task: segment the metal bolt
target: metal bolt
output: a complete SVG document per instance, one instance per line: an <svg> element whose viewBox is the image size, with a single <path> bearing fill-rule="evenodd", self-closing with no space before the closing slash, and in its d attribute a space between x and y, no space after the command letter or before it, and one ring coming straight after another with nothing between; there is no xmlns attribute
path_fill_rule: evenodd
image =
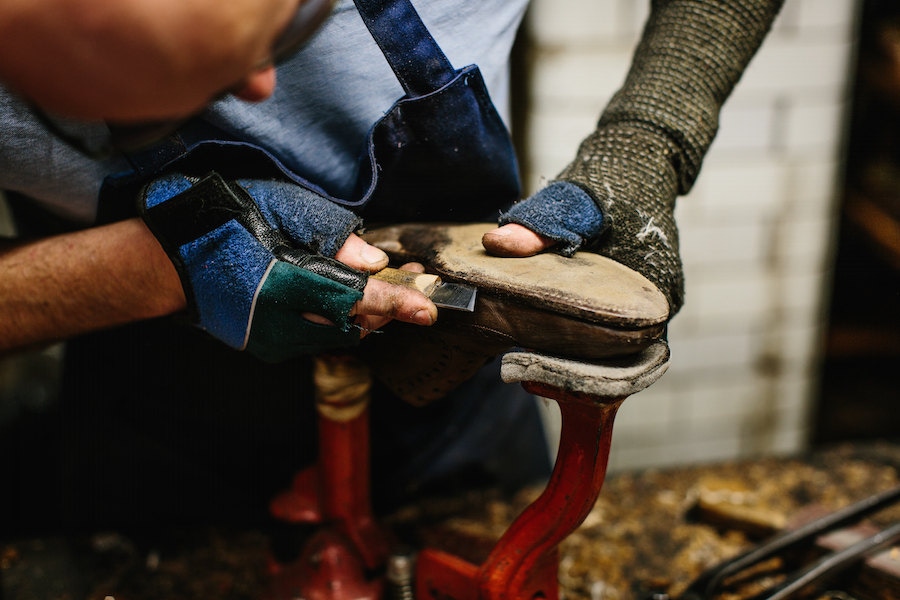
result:
<svg viewBox="0 0 900 600"><path fill-rule="evenodd" d="M393 553L389 556L387 564L386 578L390 592L390 598L393 600L414 600L415 555L412 551L406 550L400 550Z"/></svg>

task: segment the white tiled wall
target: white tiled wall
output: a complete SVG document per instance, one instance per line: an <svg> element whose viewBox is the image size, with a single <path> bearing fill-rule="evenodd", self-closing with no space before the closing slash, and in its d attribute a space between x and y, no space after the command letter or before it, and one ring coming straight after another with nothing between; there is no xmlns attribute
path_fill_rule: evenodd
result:
<svg viewBox="0 0 900 600"><path fill-rule="evenodd" d="M859 0L788 0L773 29L723 110L720 130L691 195L680 199L677 210L687 282L687 304L670 326L671 368L661 381L624 402L617 421L610 464L613 470L797 451L806 444L829 275L844 117L849 107L849 77ZM531 107L526 128L529 165L526 184L532 192L571 159L579 141L591 130L603 106L623 80L648 9L648 2L631 0L535 0L527 22L532 37Z"/></svg>

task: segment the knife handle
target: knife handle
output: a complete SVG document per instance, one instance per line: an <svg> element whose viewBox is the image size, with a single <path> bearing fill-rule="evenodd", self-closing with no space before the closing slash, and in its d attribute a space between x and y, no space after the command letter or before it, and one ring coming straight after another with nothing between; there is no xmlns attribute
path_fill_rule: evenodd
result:
<svg viewBox="0 0 900 600"><path fill-rule="evenodd" d="M417 290L421 292L428 298L441 281L437 275L424 273L418 273L389 267L369 276L373 278L395 285L399 285Z"/></svg>

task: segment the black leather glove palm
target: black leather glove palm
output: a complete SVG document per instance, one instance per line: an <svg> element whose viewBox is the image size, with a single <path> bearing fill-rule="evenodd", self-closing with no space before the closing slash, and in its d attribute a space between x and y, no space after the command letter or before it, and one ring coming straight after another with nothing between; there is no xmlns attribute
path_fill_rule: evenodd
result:
<svg viewBox="0 0 900 600"><path fill-rule="evenodd" d="M141 195L139 205L140 214L166 250L181 276L192 320L199 327L233 348L247 351L264 360L274 362L301 355L358 345L359 335L348 312L361 297L368 276L335 260L315 253L299 241L308 239L313 226L327 222L343 241L358 221L358 217L291 183L275 180L240 179L227 180L213 170L200 178L172 171L148 184ZM306 320L304 313L323 315L336 325L326 325Z"/></svg>

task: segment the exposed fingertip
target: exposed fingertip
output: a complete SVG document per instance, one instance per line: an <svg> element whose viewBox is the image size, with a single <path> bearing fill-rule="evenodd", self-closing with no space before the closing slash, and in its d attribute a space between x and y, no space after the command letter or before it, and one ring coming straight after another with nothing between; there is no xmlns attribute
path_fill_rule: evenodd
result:
<svg viewBox="0 0 900 600"><path fill-rule="evenodd" d="M429 326L435 322L436 318L436 311L433 312L427 309L421 309L412 315L411 322L418 325Z"/></svg>
<svg viewBox="0 0 900 600"><path fill-rule="evenodd" d="M369 244L364 244L360 251L360 259L368 266L374 268L382 267L382 268L388 264L388 257L385 252L378 248Z"/></svg>
<svg viewBox="0 0 900 600"><path fill-rule="evenodd" d="M409 262L411 263L406 263L400 267L401 269L418 273L425 273L425 267L421 263L413 262Z"/></svg>
<svg viewBox="0 0 900 600"><path fill-rule="evenodd" d="M511 235L513 232L513 230L507 226L501 226L485 233L485 236L491 235L492 236L498 236L505 237Z"/></svg>
<svg viewBox="0 0 900 600"><path fill-rule="evenodd" d="M515 248L509 245L509 236L511 232L500 229L483 234L482 241L483 247L491 254L499 256L511 256L515 255Z"/></svg>

